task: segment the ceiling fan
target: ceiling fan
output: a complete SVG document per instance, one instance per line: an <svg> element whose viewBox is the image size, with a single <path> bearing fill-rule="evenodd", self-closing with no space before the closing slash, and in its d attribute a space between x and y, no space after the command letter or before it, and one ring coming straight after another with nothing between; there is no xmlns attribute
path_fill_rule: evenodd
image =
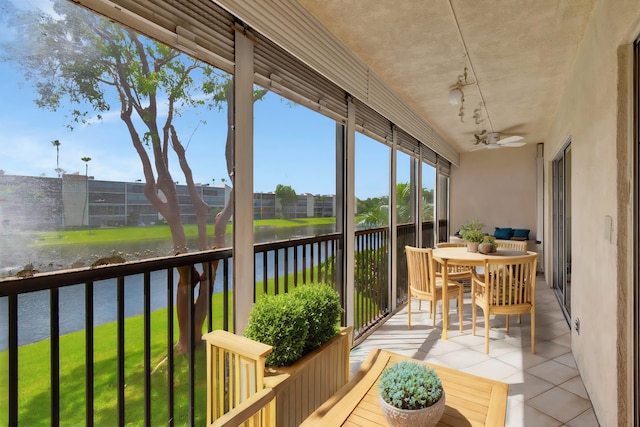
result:
<svg viewBox="0 0 640 427"><path fill-rule="evenodd" d="M525 142L522 142L523 137L521 136L514 135L502 138L500 132L492 132L488 133L484 130L478 134L474 134L475 138L474 144L480 146L476 149L495 149L503 147L519 147L525 145Z"/></svg>

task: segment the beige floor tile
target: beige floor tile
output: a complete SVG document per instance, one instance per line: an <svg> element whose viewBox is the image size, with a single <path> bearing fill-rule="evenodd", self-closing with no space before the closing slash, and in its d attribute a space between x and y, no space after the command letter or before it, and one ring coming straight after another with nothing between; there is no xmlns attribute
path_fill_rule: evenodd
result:
<svg viewBox="0 0 640 427"><path fill-rule="evenodd" d="M571 346L571 335L568 333L561 336L554 338L551 342L570 348Z"/></svg>
<svg viewBox="0 0 640 427"><path fill-rule="evenodd" d="M491 358L483 353L481 353L474 351L470 351L467 347L460 350L449 352L439 355L438 359L445 361L447 365L455 369L462 370L471 366L479 364L491 360Z"/></svg>
<svg viewBox="0 0 640 427"><path fill-rule="evenodd" d="M572 353L570 353L570 352L563 355L557 357L552 360L554 360L567 366L578 369L576 364Z"/></svg>
<svg viewBox="0 0 640 427"><path fill-rule="evenodd" d="M453 341L447 340L439 340L432 345L429 351L429 355L438 356L452 352L465 349L466 347Z"/></svg>
<svg viewBox="0 0 640 427"><path fill-rule="evenodd" d="M593 409L589 409L581 414L575 418L567 422L566 425L568 427L598 427L600 426L594 413Z"/></svg>
<svg viewBox="0 0 640 427"><path fill-rule="evenodd" d="M540 355L549 359L552 359L567 353L570 352L570 348L550 341L540 341L536 340L536 354ZM530 346L527 342L523 342L523 351L530 351Z"/></svg>
<svg viewBox="0 0 640 427"><path fill-rule="evenodd" d="M506 417L505 427L559 427L562 423L546 414L526 404L520 404L513 407L508 407Z"/></svg>
<svg viewBox="0 0 640 427"><path fill-rule="evenodd" d="M590 402L572 393L558 387L555 387L533 398L526 401L525 403L548 415L565 423L573 419L591 407Z"/></svg>
<svg viewBox="0 0 640 427"><path fill-rule="evenodd" d="M536 326L539 327L559 321L565 319L559 308L557 312L556 311L552 312L541 312L538 308L539 306L537 301L536 304L537 307L536 312ZM557 308L557 301L551 304L555 304Z"/></svg>
<svg viewBox="0 0 640 427"><path fill-rule="evenodd" d="M495 359L492 359L487 361L477 364L461 370L465 372L498 381L502 381L506 378L520 371L518 369L510 365Z"/></svg>
<svg viewBox="0 0 640 427"><path fill-rule="evenodd" d="M585 399L589 399L588 395L581 379L579 376L578 376L558 385L560 387L577 395Z"/></svg>
<svg viewBox="0 0 640 427"><path fill-rule="evenodd" d="M498 359L515 367L519 369L524 370L549 360L544 357L538 354L534 354L529 351L520 351L516 351L507 353L499 356Z"/></svg>
<svg viewBox="0 0 640 427"><path fill-rule="evenodd" d="M455 337L450 337L449 340L456 343L460 344L466 347L472 347L480 345L484 345L484 336L475 335L477 336L472 335L470 331L466 333Z"/></svg>
<svg viewBox="0 0 640 427"><path fill-rule="evenodd" d="M435 365L447 367L453 369L453 367L448 364L446 360L441 360L443 359L433 356L428 356L422 360L424 360L424 361Z"/></svg>
<svg viewBox="0 0 640 427"><path fill-rule="evenodd" d="M579 376L579 372L575 369L560 363L553 360L548 361L532 367L525 371L555 385L558 385L565 382L570 379Z"/></svg>
<svg viewBox="0 0 640 427"><path fill-rule="evenodd" d="M536 377L525 372L518 372L510 376L503 378L502 381L509 384L509 398L521 396L523 401L530 399L539 395L544 392L549 390L554 387L554 385L537 377Z"/></svg>
<svg viewBox="0 0 640 427"><path fill-rule="evenodd" d="M552 340L563 335L571 333L566 321L562 319L546 325L538 326L536 330L536 338L539 338L541 340Z"/></svg>
<svg viewBox="0 0 640 427"><path fill-rule="evenodd" d="M521 350L520 345L516 345L510 344L514 341L510 341L503 339L490 339L489 346L489 356L497 358L500 358L505 355L514 352L520 352ZM477 345L472 347L472 349L485 354L485 349L484 336L481 345Z"/></svg>

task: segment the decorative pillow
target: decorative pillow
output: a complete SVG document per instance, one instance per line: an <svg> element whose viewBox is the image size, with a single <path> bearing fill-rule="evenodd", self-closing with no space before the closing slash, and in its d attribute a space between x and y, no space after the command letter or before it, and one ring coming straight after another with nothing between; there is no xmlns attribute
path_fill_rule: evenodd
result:
<svg viewBox="0 0 640 427"><path fill-rule="evenodd" d="M495 227L494 237L497 239L505 240L509 240L511 238L512 228L501 228Z"/></svg>
<svg viewBox="0 0 640 427"><path fill-rule="evenodd" d="M528 229L513 229L513 232L512 237L517 238L522 238L526 240L530 239L529 238L529 234L530 230Z"/></svg>

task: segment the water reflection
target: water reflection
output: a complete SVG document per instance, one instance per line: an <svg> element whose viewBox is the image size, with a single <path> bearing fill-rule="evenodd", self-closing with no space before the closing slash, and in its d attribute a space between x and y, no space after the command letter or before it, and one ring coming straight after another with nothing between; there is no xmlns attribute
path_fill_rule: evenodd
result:
<svg viewBox="0 0 640 427"><path fill-rule="evenodd" d="M49 338L50 330L50 291L42 291L18 296L18 344L23 345ZM60 335L85 329L85 284L60 288L59 300L60 310ZM94 326L116 321L117 317L117 288L116 279L94 282ZM111 246L99 245L91 245L91 247L67 247L63 250L58 248L48 252L43 248L39 249L39 259L51 259L45 266L68 265L76 259L90 259L100 254L111 255L115 249ZM333 225L315 227L273 228L260 228L256 233L256 242L263 242L330 233L335 229ZM128 276L125 281L125 317L135 316L143 313L144 296L143 291L143 275ZM151 290L150 295L151 311L167 307L167 278L165 270L151 273ZM142 242L140 243L123 245L119 252L127 254L143 254L149 257L165 255L170 252L166 243ZM8 344L8 298L0 298L0 351L5 350ZM263 279L263 254L257 254L255 261L255 274L259 281ZM266 263L268 267L267 278L274 278L273 263L274 253L270 252ZM222 292L223 276L221 270L214 281L214 292ZM294 272L293 248L289 248L289 273ZM174 271L173 293L177 287L178 273ZM279 275L285 274L283 261L278 264ZM299 258L297 268L301 270L303 259ZM280 260L284 260L284 249L278 255ZM316 262L325 260L320 258L321 254L316 254ZM229 277L229 287L233 289L233 279ZM311 260L306 259L308 268ZM6 263L3 255L2 264ZM232 269L232 259L229 268Z"/></svg>
<svg viewBox="0 0 640 427"><path fill-rule="evenodd" d="M50 290L18 295L18 344L23 345L49 338L50 330ZM85 329L85 285L76 285L61 288L59 292L59 326L61 335ZM94 312L94 326L102 325L117 320L117 284L116 279L94 282L93 308ZM125 318L143 313L144 294L143 287L143 275L127 276L125 283L125 301L124 308ZM151 273L151 284L150 299L151 311L167 307L167 279L165 270ZM8 298L0 298L0 352L8 347L8 315ZM174 272L175 282L173 286L174 292L177 285L177 272Z"/></svg>

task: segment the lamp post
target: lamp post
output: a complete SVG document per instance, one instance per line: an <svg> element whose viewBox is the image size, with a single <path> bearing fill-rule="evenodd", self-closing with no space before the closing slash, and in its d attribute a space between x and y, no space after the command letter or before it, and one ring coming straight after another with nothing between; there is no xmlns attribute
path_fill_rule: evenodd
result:
<svg viewBox="0 0 640 427"><path fill-rule="evenodd" d="M59 148L61 144L59 140L56 139L56 140L51 141L52 145L56 147L56 167L55 171L57 172L58 176L59 179L61 176L62 169L60 169L59 164Z"/></svg>
<svg viewBox="0 0 640 427"><path fill-rule="evenodd" d="M85 190L85 206L83 212L83 217L82 224L85 225L84 220L85 222L85 212L86 214L87 222L87 226L89 222L88 217L88 192L89 194L88 187L88 162L92 160L91 159L90 157L82 157L81 160L85 162L85 179L86 183Z"/></svg>

